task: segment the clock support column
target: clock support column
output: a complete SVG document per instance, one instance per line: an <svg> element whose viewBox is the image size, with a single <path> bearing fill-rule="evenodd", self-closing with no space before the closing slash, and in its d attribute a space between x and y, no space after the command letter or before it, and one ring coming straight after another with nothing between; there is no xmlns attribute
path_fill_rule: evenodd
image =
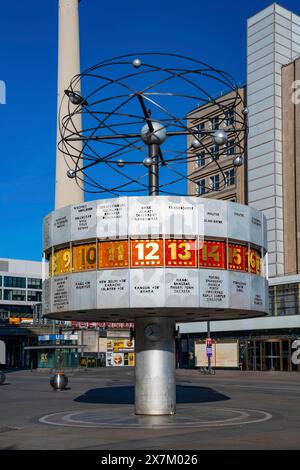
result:
<svg viewBox="0 0 300 470"><path fill-rule="evenodd" d="M176 413L176 392L175 369L175 323L174 319L165 317L151 317L150 315L146 318L137 318L135 322L136 333L135 336L135 348L136 352L135 367L135 413L139 415L172 415Z"/></svg>

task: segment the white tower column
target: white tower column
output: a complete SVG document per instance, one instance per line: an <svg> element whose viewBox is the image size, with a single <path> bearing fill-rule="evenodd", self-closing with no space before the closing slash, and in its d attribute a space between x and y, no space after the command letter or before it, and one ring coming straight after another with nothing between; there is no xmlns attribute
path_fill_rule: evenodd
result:
<svg viewBox="0 0 300 470"><path fill-rule="evenodd" d="M59 0L59 28L58 61L58 106L57 137L57 143L61 140L59 128L59 120L68 114L68 99L65 99L62 104L62 99L64 95L64 90L68 88L71 80L74 76L80 73L80 57L79 34L78 0ZM63 153L57 149L56 158L56 176L55 199L55 209L69 205L83 202L84 198L83 190L78 187L75 179L70 179L67 175L68 167L65 161ZM81 116L77 114L73 117L76 129L81 130ZM76 150L74 150L74 156L78 150L78 156L81 149L81 143L75 143ZM74 90L80 92L80 85Z"/></svg>

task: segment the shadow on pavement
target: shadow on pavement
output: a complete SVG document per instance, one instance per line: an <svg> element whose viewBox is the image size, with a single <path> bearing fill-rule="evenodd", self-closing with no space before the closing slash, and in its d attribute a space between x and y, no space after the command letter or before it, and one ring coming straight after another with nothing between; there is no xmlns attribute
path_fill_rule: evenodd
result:
<svg viewBox="0 0 300 470"><path fill-rule="evenodd" d="M91 389L84 394L74 399L75 402L87 403L110 404L134 404L134 386L121 386L117 387L111 387ZM192 403L215 402L228 400L231 398L210 388L193 386L184 386L178 385L176 388L176 398L177 404Z"/></svg>

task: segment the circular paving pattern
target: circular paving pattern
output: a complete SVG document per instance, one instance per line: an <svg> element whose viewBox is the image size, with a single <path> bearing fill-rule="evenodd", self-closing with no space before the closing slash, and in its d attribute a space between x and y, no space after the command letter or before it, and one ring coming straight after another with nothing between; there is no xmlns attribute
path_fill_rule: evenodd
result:
<svg viewBox="0 0 300 470"><path fill-rule="evenodd" d="M178 405L176 415L172 416L139 416L134 414L134 406L110 406L108 411L106 407L82 411L75 410L66 412L55 413L44 416L39 419L39 422L50 425L89 428L180 428L188 427L201 428L206 428L253 424L265 421L272 419L272 414L258 410L234 409L228 408L189 406Z"/></svg>

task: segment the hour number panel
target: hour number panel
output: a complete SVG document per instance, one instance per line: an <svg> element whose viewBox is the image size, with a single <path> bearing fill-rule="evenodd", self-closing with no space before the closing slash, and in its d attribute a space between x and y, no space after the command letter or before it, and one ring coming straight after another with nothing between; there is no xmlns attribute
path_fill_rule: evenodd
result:
<svg viewBox="0 0 300 470"><path fill-rule="evenodd" d="M222 269L226 269L226 243L222 242L212 241L205 240L205 241L200 242L199 251L199 263L200 267L215 268Z"/></svg>
<svg viewBox="0 0 300 470"><path fill-rule="evenodd" d="M129 266L128 255L128 241L123 241L101 242L98 243L98 269L111 268L126 268Z"/></svg>
<svg viewBox="0 0 300 470"><path fill-rule="evenodd" d="M231 270L247 271L247 247L239 245L233 244L229 244L228 247L228 268Z"/></svg>
<svg viewBox="0 0 300 470"><path fill-rule="evenodd" d="M164 267L164 259L163 240L131 240L131 268L140 267Z"/></svg>
<svg viewBox="0 0 300 470"><path fill-rule="evenodd" d="M165 241L165 255L166 259L165 264L166 267L185 267L190 268L197 267L197 255L196 240L185 240L171 239Z"/></svg>
<svg viewBox="0 0 300 470"><path fill-rule="evenodd" d="M73 272L77 272L96 269L97 264L96 262L97 256L96 243L91 243L93 244L89 244L79 245L73 246Z"/></svg>
<svg viewBox="0 0 300 470"><path fill-rule="evenodd" d="M71 271L71 250L68 248L64 248L66 249L61 249L55 252L53 258L52 267L54 277L55 276L65 273L67 273Z"/></svg>
<svg viewBox="0 0 300 470"><path fill-rule="evenodd" d="M259 275L261 274L261 258L260 253L256 250L252 249L248 249L250 250L247 250L247 258L248 272Z"/></svg>

